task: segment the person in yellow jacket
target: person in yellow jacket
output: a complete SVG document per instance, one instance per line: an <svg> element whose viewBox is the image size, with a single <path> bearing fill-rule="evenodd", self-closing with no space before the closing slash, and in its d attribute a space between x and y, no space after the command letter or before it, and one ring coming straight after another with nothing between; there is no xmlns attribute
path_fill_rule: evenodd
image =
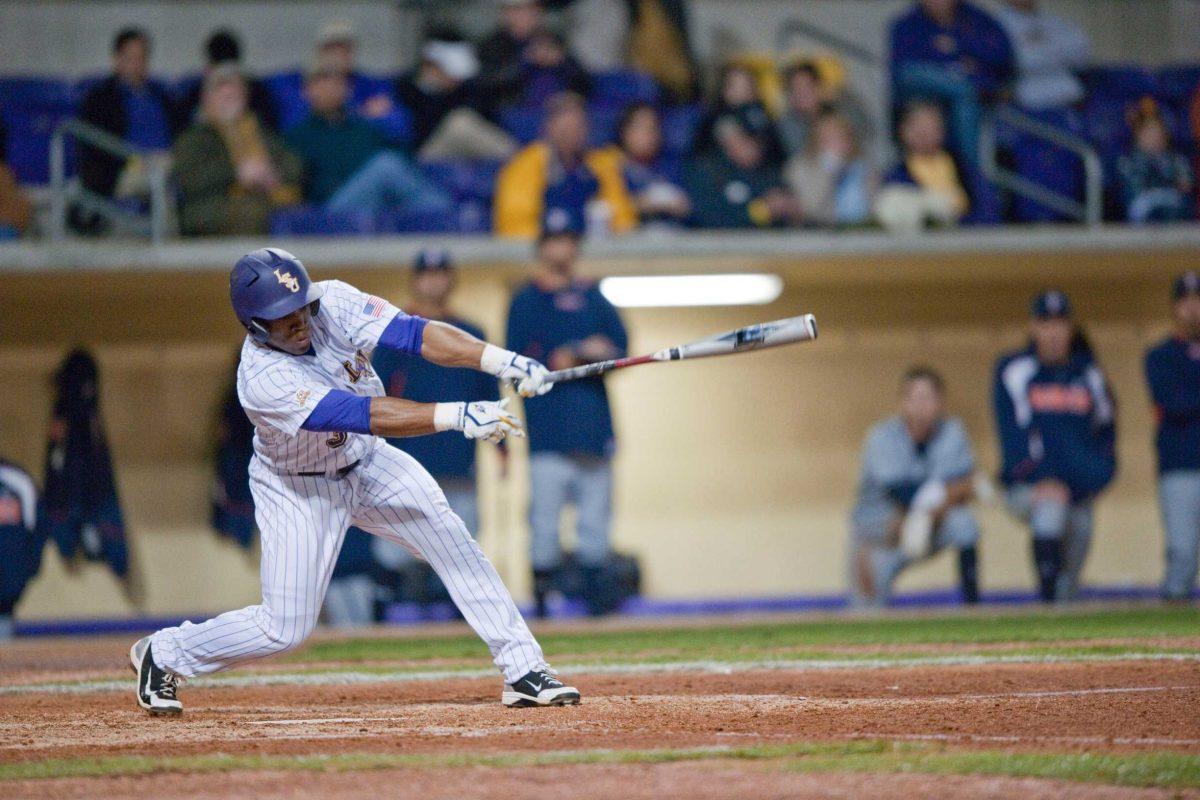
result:
<svg viewBox="0 0 1200 800"><path fill-rule="evenodd" d="M561 93L548 100L542 139L523 148L505 166L498 177L494 202L493 228L496 235L507 238L533 240L538 237L545 208L561 208L589 221L589 229L607 225L608 232L620 234L637 226L637 210L622 177L620 153L614 149L587 150L588 122L584 100L574 93Z"/></svg>

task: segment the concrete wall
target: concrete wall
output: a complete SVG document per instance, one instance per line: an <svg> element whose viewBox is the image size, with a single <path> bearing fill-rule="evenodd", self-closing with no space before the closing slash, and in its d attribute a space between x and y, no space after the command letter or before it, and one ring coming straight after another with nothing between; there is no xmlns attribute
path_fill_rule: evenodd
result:
<svg viewBox="0 0 1200 800"><path fill-rule="evenodd" d="M658 598L838 592L843 585L845 528L862 436L870 423L893 410L896 378L913 361L933 363L947 374L951 410L965 418L982 466L993 472L997 458L988 400L991 363L998 352L1021 343L1028 297L1051 282L1071 291L1113 381L1120 405L1120 478L1098 505L1098 531L1086 578L1104 584L1153 585L1159 576L1161 537L1154 497L1150 412L1140 373L1141 351L1165 331L1169 277L1195 259L1191 250L1134 255L1079 252L897 256L867 259L837 257L761 258L746 267L778 272L787 280L783 297L768 307L628 311L633 350L648 350L750 322L812 311L820 318L822 337L816 344L720 360L639 368L610 378L618 430L616 542L644 558L647 591ZM257 566L206 530L211 419L240 337L227 307L224 275L215 273L66 273L4 276L0 341L0 453L40 474L51 373L66 347L83 341L96 349L101 365L103 406L134 546L148 586L147 613L212 611L253 601L257 593ZM483 465L483 546L519 596L527 593L524 459L518 441L510 479L501 482L489 451ZM26 617L132 614L103 569L91 567L69 576L53 554L18 611ZM984 508L981 578L985 589L1031 586L1026 537L998 508ZM457 306L499 337L509 290L522 278L518 266L465 268ZM337 275L402 303L406 282L401 272L320 269L317 278ZM944 556L905 575L900 589L953 585L952 562ZM654 272L729 269L728 262L656 261ZM629 262L589 261L591 272L630 271Z"/></svg>

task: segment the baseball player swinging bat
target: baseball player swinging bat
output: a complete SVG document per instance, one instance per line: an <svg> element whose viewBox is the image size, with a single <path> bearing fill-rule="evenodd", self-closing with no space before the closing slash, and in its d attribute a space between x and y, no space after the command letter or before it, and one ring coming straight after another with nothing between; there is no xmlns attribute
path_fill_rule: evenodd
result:
<svg viewBox="0 0 1200 800"><path fill-rule="evenodd" d="M651 354L603 361L551 372L546 377L547 382L559 383L599 375L614 370L647 363L710 357L815 340L817 336L816 319L811 313L800 316L752 325L689 343L662 349Z"/></svg>

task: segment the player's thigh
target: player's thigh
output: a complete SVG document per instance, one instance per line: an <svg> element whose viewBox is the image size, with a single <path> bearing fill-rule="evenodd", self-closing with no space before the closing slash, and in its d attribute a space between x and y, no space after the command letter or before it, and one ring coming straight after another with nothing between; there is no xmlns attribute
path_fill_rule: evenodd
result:
<svg viewBox="0 0 1200 800"><path fill-rule="evenodd" d="M386 443L380 443L362 468L361 480L353 512L353 523L373 534L404 543L424 554L435 540L449 538L469 538L463 523L453 511L435 479L411 456Z"/></svg>
<svg viewBox="0 0 1200 800"><path fill-rule="evenodd" d="M980 533L980 528L977 520L971 509L964 506L957 506L949 509L944 516L936 534L936 545L939 549L946 547L963 548L977 545Z"/></svg>

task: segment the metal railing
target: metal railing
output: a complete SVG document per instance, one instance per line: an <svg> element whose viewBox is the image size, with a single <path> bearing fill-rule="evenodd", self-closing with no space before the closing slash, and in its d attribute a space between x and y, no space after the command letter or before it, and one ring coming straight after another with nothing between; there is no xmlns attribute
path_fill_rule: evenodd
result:
<svg viewBox="0 0 1200 800"><path fill-rule="evenodd" d="M1039 203L1063 215L1094 227L1101 225L1103 214L1103 168L1098 153L1085 140L1028 115L1010 106L998 106L987 115L981 129L980 157L985 177L1000 187ZM1073 197L1041 185L1003 166L999 161L998 127L1002 122L1025 134L1044 140L1073 153L1081 159L1086 177L1083 203Z"/></svg>
<svg viewBox="0 0 1200 800"><path fill-rule="evenodd" d="M123 207L109 198L84 188L78 181L68 181L66 173L66 151L68 137L117 157L127 160L146 156L145 152L109 132L77 119L67 119L57 126L51 139L49 158L51 193L51 239L60 240L66 238L68 210L73 206L87 212L94 213L137 234L148 236L154 244L166 241L170 225L170 196L168 186L169 167L163 160L150 158L144 160L149 189L149 215L140 214Z"/></svg>

